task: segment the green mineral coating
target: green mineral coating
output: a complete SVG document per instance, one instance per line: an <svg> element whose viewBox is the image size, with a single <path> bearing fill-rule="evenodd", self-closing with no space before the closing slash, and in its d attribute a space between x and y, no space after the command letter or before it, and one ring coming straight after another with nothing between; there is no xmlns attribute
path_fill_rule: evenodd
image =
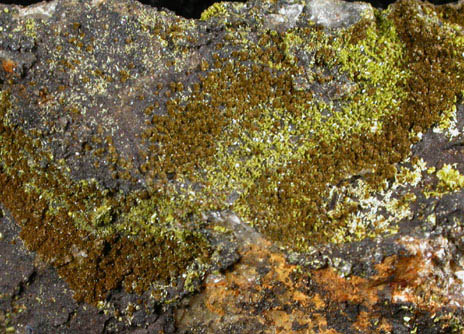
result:
<svg viewBox="0 0 464 334"><path fill-rule="evenodd" d="M460 174L458 170L454 169L450 164L444 164L442 168L438 170L436 174L441 183L442 188L444 188L449 191L455 191L464 188L464 176Z"/></svg>
<svg viewBox="0 0 464 334"><path fill-rule="evenodd" d="M223 16L227 14L227 10L224 8L223 3L215 3L201 13L201 20L207 20L212 17L217 16Z"/></svg>
<svg viewBox="0 0 464 334"><path fill-rule="evenodd" d="M206 211L231 210L267 237L290 249L302 252L314 244L347 242L394 231L394 226L364 224L354 234L349 227L360 206L346 195L339 200L335 208L330 208L329 201L332 188L347 189L352 176L362 176L365 183L362 191L368 196L382 190L386 179L395 177L397 163L406 158L419 133L439 122L442 113L451 110L464 87L462 23L454 13L463 9L447 7L437 10L431 5L409 0L395 4L385 11L374 11L349 28L329 32L315 25L278 32L258 26L256 40L249 40L249 27L231 24L224 18L226 34L211 59L202 61L197 81L186 87L179 81L157 87L158 93L168 97L164 113L154 113L158 105L143 108L148 121L141 137L146 145L141 153L145 162L139 169L147 185L146 190L110 193L95 180L72 180L65 162L56 161L36 137L40 133L23 131L10 125L11 108L15 101L7 87L0 94L0 197L22 228L21 235L29 247L54 264L76 293L76 298L95 303L104 299L108 291L121 285L129 291L142 292L152 286L172 283L181 275L186 278L186 291L193 290L193 282L207 271L214 249L208 236L229 234L229 230L205 222L201 217ZM127 22L128 28L141 33L126 39L122 51L129 59L133 54L151 72L162 57L150 57L153 51L138 47L137 38L156 38L161 46L174 50L171 66L176 71L182 72L190 54L183 49L183 43L197 36L186 32L197 24L190 20L180 20L166 28L156 19L141 11L138 20ZM93 53L98 45L81 34L68 40L78 51L68 59L54 58L50 63L50 71L83 71L78 75L89 97L106 96L111 85L137 84L137 79L131 76L131 63L125 68L100 70ZM113 162L114 176L132 180L132 165L115 146L111 136L106 136L92 153ZM221 4L212 7L202 15L202 20L215 19L235 7ZM85 117L86 109L75 106L68 110L76 117ZM63 105L72 105L80 96L63 97ZM30 35L39 28L30 21L26 28ZM101 110L105 124L112 124L107 111ZM310 61L303 66L299 58L301 51ZM39 162L46 160L50 167L42 169ZM404 203L390 205L404 211Z"/></svg>
<svg viewBox="0 0 464 334"><path fill-rule="evenodd" d="M148 210L146 201L140 200L149 195L136 192L128 196L109 196L105 190L100 190L94 180L74 182L56 168L52 166L45 170L40 169L33 161L52 158L41 150L40 142L31 140L26 134L17 129L13 131L7 126L4 117L11 105L8 91L2 91L0 95L0 137L2 144L0 152L1 199L22 227L21 236L27 243L29 248L41 254L58 268L58 272L63 276L74 290L76 298L94 303L105 298L107 292L122 284L128 291L135 291L140 293L154 283L160 281L165 282L186 272L188 278L193 274L185 271L196 261L200 266L209 253L208 245L204 237L198 233L174 226L167 226L168 219L160 213L164 219L164 225L151 226L144 210ZM137 228L137 238L130 238L134 230L128 230L119 236L115 236L114 228L111 224L116 218L116 214L126 218L126 225L130 222ZM174 198L167 199L162 193L151 194L150 203L165 203ZM171 212L171 220L178 219L177 212ZM111 244L109 252L104 255L103 248ZM156 211L156 207L150 207L150 215ZM24 210L25 206L35 210ZM142 204L137 206L139 200Z"/></svg>
<svg viewBox="0 0 464 334"><path fill-rule="evenodd" d="M156 170L176 171L178 180L193 180L209 184L205 198L225 198L233 191L239 192L240 198L228 207L269 237L299 251L314 243L352 241L373 235L369 230L354 237L346 235L347 216L356 210L356 205L346 205L344 214L339 212L337 220L327 214L329 185L346 183L352 175L363 174L373 187L395 174L394 165L408 155L410 146L416 139L414 134L428 128L439 120L441 112L450 109L461 90L462 58L461 27L446 24L441 28L431 7L408 2L388 11L375 12L375 19L364 19L355 26L330 36L314 28L300 28L281 33L270 31L263 33L257 45L241 39L241 31L231 31L233 44L247 47L247 52L232 52L230 57L218 57L209 74L203 79L197 93L193 94L184 109L168 108L168 115L157 116L153 121L159 131L148 134L151 141L163 144L152 149L169 158L153 164ZM295 61L293 48L315 54L314 61L335 69L334 76L347 75L349 84L340 87L340 98L327 103L304 90L296 90L291 76L301 75L301 69ZM308 79L330 83L331 77L316 72L317 77ZM379 233L390 230L373 227ZM209 115L215 115L214 128ZM177 139L171 140L171 133L177 133ZM420 10L426 11L429 16L420 15ZM426 33L414 33L418 27ZM188 129L183 124L193 124Z"/></svg>

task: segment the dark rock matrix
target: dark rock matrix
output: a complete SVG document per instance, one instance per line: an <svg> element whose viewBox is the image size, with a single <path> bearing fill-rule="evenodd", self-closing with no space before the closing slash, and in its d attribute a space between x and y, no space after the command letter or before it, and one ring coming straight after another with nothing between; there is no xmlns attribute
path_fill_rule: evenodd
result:
<svg viewBox="0 0 464 334"><path fill-rule="evenodd" d="M199 18L192 19L132 0L61 0L28 6L0 5L0 333L462 333L464 293L464 159L464 107L464 4L435 5L413 0L403 0L380 10L366 3L329 0L217 2L205 9L190 8Z"/></svg>

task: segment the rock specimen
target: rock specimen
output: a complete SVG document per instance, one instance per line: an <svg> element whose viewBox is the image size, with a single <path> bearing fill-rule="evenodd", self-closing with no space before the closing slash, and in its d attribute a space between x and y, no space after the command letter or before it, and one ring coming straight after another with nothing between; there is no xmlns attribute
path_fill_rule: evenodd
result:
<svg viewBox="0 0 464 334"><path fill-rule="evenodd" d="M0 325L7 331L59 333L319 333L458 332L463 330L464 275L463 238L463 145L464 109L461 102L464 85L464 5L435 6L412 0L401 1L380 12L367 4L323 0L281 1L271 0L213 4L195 21L131 1L85 1L63 0L26 7L0 5L0 201L3 208L1 258ZM18 229L27 249L39 255L34 259L15 238ZM56 311L37 313L39 305Z"/></svg>

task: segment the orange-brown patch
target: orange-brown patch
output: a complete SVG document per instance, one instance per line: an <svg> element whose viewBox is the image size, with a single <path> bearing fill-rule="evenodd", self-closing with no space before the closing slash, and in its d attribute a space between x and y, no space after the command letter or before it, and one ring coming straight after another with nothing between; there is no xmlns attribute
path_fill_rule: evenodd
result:
<svg viewBox="0 0 464 334"><path fill-rule="evenodd" d="M369 321L371 318L367 312L363 311L361 311L358 316L357 319L356 323L353 324L353 327L360 331L364 331L365 332L369 327L370 323Z"/></svg>
<svg viewBox="0 0 464 334"><path fill-rule="evenodd" d="M311 299L311 302L315 310L323 310L326 306L326 304L323 298L321 298L320 294L316 293Z"/></svg>
<svg viewBox="0 0 464 334"><path fill-rule="evenodd" d="M382 333L391 333L392 331L392 326L386 319L382 319L381 323L380 324L377 329L377 332Z"/></svg>
<svg viewBox="0 0 464 334"><path fill-rule="evenodd" d="M2 67L5 72L9 73L13 73L15 68L16 68L17 64L17 63L9 59L7 59L2 61Z"/></svg>
<svg viewBox="0 0 464 334"><path fill-rule="evenodd" d="M315 281L327 291L330 300L337 302L346 302L346 301L360 304L373 305L378 301L377 288L370 288L367 280L356 276L353 276L348 280L342 277L332 268L327 268L315 271L312 277Z"/></svg>

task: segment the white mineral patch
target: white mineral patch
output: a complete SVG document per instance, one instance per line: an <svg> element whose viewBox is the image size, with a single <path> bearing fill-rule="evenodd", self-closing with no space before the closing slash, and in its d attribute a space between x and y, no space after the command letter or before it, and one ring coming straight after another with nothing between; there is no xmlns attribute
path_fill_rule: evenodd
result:
<svg viewBox="0 0 464 334"><path fill-rule="evenodd" d="M295 24L303 10L304 6L300 4L294 4L292 5L286 5L279 9L279 14L285 16L288 20L294 22Z"/></svg>
<svg viewBox="0 0 464 334"><path fill-rule="evenodd" d="M357 21L368 13L372 12L372 8L369 4L357 2L353 3L350 3L338 0L314 0L308 2L308 7L310 14L310 20L327 28L337 28L355 23Z"/></svg>
<svg viewBox="0 0 464 334"><path fill-rule="evenodd" d="M302 12L303 12L304 6L300 4L291 4L287 5L284 5L278 10L278 14L271 14L267 16L268 20L267 23L269 27L275 28L278 26L284 27L284 29L289 29L293 28L296 24Z"/></svg>
<svg viewBox="0 0 464 334"><path fill-rule="evenodd" d="M456 277L464 283L464 271L456 271L455 274Z"/></svg>
<svg viewBox="0 0 464 334"><path fill-rule="evenodd" d="M40 3L28 6L19 11L19 15L22 16L32 16L45 19L51 17L54 13L56 9L57 3L57 1L47 2L46 3L45 1Z"/></svg>
<svg viewBox="0 0 464 334"><path fill-rule="evenodd" d="M422 295L417 291L427 291L435 300L436 306L446 304L461 307L464 303L464 269L454 266L457 259L453 258L453 254L457 255L453 243L442 235L438 237L430 239L417 239L410 237L404 237L400 239L400 242L409 252L417 257L416 262L420 264L416 269L419 269L415 277L414 282L409 282L413 285L420 285L414 290L406 288L397 290L393 298L395 302L404 301L419 303L429 302L426 300L422 300Z"/></svg>

